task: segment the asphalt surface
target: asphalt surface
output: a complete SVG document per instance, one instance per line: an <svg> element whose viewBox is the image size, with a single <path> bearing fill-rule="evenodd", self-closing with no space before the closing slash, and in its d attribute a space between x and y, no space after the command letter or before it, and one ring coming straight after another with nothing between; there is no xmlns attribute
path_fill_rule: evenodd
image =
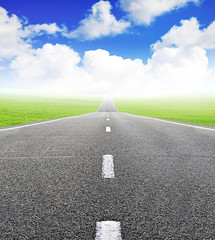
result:
<svg viewBox="0 0 215 240"><path fill-rule="evenodd" d="M113 99L108 98L104 98L102 102L97 111L98 112L118 112L118 111L112 100Z"/></svg>
<svg viewBox="0 0 215 240"><path fill-rule="evenodd" d="M210 131L166 123L118 112L111 100L105 100L96 113L24 128L5 131L0 131L0 239L6 240L37 239L88 240L95 239L96 229L96 223L100 221L116 221L121 223L122 240L170 239L203 240L215 239L215 131ZM109 179L102 178L102 157L107 154L112 154L114 161L115 178ZM106 126L111 126L111 133L105 133ZM110 121L106 121L109 114Z"/></svg>

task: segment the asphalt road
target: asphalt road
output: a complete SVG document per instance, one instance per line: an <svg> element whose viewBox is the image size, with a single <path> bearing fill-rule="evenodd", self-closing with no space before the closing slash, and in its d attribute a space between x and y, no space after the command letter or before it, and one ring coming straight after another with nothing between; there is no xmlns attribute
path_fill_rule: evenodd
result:
<svg viewBox="0 0 215 240"><path fill-rule="evenodd" d="M141 240L154 239L169 240L188 239L204 240L215 239L215 131L193 128L154 120L118 112L111 100L105 100L96 113L89 114L22 128L6 130L0 129L0 239L20 240L27 239L94 240L96 236L96 223L104 221L114 221L120 223L121 229L121 236L123 240ZM112 155L114 164L114 177L105 179L102 173L103 155ZM107 125L111 128L111 132L106 132ZM110 238L97 238L105 240Z"/></svg>

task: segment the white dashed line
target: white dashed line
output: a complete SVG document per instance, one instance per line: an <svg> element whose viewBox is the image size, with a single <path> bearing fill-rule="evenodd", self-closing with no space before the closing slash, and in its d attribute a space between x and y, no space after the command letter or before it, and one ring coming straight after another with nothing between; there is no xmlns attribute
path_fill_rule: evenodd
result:
<svg viewBox="0 0 215 240"><path fill-rule="evenodd" d="M100 222L97 222L96 227L96 236L95 240L122 240L121 233L121 229L120 222L112 221L104 221Z"/></svg>
<svg viewBox="0 0 215 240"><path fill-rule="evenodd" d="M105 178L113 178L115 177L114 170L113 156L111 155L103 155L102 171L102 177Z"/></svg>
<svg viewBox="0 0 215 240"><path fill-rule="evenodd" d="M107 122L108 121L111 119L107 118Z"/></svg>
<svg viewBox="0 0 215 240"><path fill-rule="evenodd" d="M111 132L111 128L110 127L106 127L106 132Z"/></svg>

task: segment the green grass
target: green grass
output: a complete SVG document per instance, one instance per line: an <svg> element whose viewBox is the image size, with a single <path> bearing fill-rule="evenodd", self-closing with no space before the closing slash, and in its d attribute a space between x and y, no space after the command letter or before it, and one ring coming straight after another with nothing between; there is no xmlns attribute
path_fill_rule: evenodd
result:
<svg viewBox="0 0 215 240"><path fill-rule="evenodd" d="M64 99L42 98L21 97L9 96L2 96L0 99L0 126L8 126L25 123L58 118L77 115L93 112L97 110L101 102L101 98L84 98Z"/></svg>
<svg viewBox="0 0 215 240"><path fill-rule="evenodd" d="M157 99L144 99L146 100L140 99L115 99L114 102L118 110L117 111L130 113L138 115L153 117L158 118L172 120L203 125L211 126L215 126L215 98L211 98L191 98Z"/></svg>

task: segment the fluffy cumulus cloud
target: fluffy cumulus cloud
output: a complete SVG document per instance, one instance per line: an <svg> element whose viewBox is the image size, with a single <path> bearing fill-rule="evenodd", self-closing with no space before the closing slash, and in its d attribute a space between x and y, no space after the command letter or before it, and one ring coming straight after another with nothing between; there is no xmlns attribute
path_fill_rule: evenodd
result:
<svg viewBox="0 0 215 240"><path fill-rule="evenodd" d="M157 91L162 90L166 95L166 91L172 91L173 93L182 92L186 90L194 90L194 88L199 88L204 82L209 73L208 68L208 59L206 55L206 51L198 47L188 48L189 49L181 48L171 48L165 47L158 50L156 50L152 57L148 60L147 67L147 74L151 81L151 89L155 89Z"/></svg>
<svg viewBox="0 0 215 240"><path fill-rule="evenodd" d="M138 89L140 83L144 78L144 72L145 66L140 59L133 60L129 59L124 59L118 56L111 56L108 51L99 49L95 51L90 51L86 52L83 61L83 67L88 74L89 74L96 80L102 81L103 91L104 93L119 94L127 94L131 93L135 94Z"/></svg>
<svg viewBox="0 0 215 240"><path fill-rule="evenodd" d="M21 21L20 21L16 15L8 16L7 12L4 8L0 7L0 59L3 58L10 58L18 55L26 51L31 46L22 39L26 36L23 30L23 26Z"/></svg>
<svg viewBox="0 0 215 240"><path fill-rule="evenodd" d="M203 49L215 49L215 21L210 24L207 28L200 30L200 25L197 19L193 17L189 20L182 20L181 22L181 26L176 26L172 27L170 31L161 38L161 41L159 41L153 45L153 49L156 50L160 48L167 47L199 47Z"/></svg>
<svg viewBox="0 0 215 240"><path fill-rule="evenodd" d="M201 1L199 0L120 0L121 7L124 11L128 12L130 19L135 23L140 25L142 24L149 25L156 17L173 10L184 6L188 3L191 2L198 3Z"/></svg>
<svg viewBox="0 0 215 240"><path fill-rule="evenodd" d="M124 59L118 56L110 56L109 52L100 49L86 52L83 59L80 58L79 54L72 49L64 45L56 44L57 45L47 44L31 53L24 54L14 59L11 64L11 68L16 72L15 87L34 89L40 89L50 91L54 93L61 92L69 95L73 93L119 93L117 92L128 93L137 88L136 84L143 78L143 65L142 61L138 59L133 61L130 59ZM82 63L80 67L80 62Z"/></svg>
<svg viewBox="0 0 215 240"><path fill-rule="evenodd" d="M165 81L169 87L177 89L187 87L193 88L192 87L198 86L198 84L204 84L205 79L210 75L210 69L208 69L208 64L207 49L215 49L215 22L211 23L207 28L201 30L200 25L196 18L192 18L189 20L181 20L181 26L173 26L168 33L165 34L161 39L161 40L152 45L154 52L153 56L148 60L147 67L149 72L153 72L152 80L159 77L161 83L165 85Z"/></svg>
<svg viewBox="0 0 215 240"><path fill-rule="evenodd" d="M74 93L117 94L126 94L133 93L135 94L140 85L141 80L144 79L144 72L145 66L140 59L133 60L129 59L124 59L118 56L111 56L108 51L99 49L94 51L87 51L82 60L79 55L79 54L72 49L64 45L56 44L57 45L47 44L41 48L36 50L32 53L22 55L14 59L11 64L11 67L16 74L14 85L16 87L30 89L40 89L54 94L69 95Z"/></svg>
<svg viewBox="0 0 215 240"><path fill-rule="evenodd" d="M130 23L123 20L116 20L116 18L111 13L111 9L112 7L109 1L104 1L102 0L93 5L89 15L84 19L80 22L80 26L75 30L70 33L65 33L64 35L71 38L81 38L86 40L90 40L102 37L104 36L120 34L124 32L130 25Z"/></svg>
<svg viewBox="0 0 215 240"><path fill-rule="evenodd" d="M88 86L92 83L91 79L78 65L81 60L79 54L67 46L58 44L54 45L50 44L45 44L43 47L33 51L34 52L23 54L14 59L11 64L11 68L15 70L16 74L15 87L35 89L38 88L43 89L49 91L64 91L68 89L69 92L79 92L83 89L84 85Z"/></svg>

